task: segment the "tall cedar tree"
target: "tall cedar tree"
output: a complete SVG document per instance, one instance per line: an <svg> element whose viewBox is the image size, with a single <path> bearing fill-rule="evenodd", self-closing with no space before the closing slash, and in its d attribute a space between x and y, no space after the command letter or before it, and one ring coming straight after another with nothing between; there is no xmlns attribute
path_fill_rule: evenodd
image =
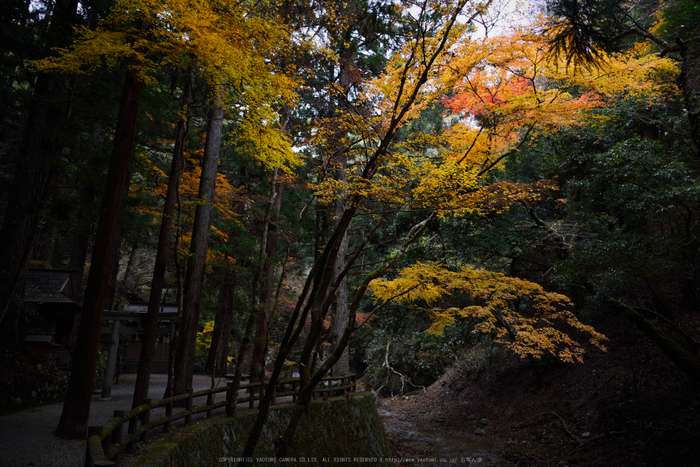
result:
<svg viewBox="0 0 700 467"><path fill-rule="evenodd" d="M187 265L183 307L180 314L178 336L176 343L175 364L174 395L182 394L191 388L194 368L196 335L200 311L213 207L215 193L224 118L224 88L220 86L212 90L212 105L209 116L198 196L199 201L196 209L190 249Z"/></svg>
<svg viewBox="0 0 700 467"><path fill-rule="evenodd" d="M84 438L86 434L98 355L98 350L102 327L102 318L109 290L123 198L127 187L129 162L132 154L139 103L143 84L133 68L128 68L123 89L107 181L98 223L97 232L86 289L78 336L76 344L68 389L60 420L55 435L64 438Z"/></svg>
<svg viewBox="0 0 700 467"><path fill-rule="evenodd" d="M191 68L185 73L185 81L181 103L182 111L176 127L175 139L171 166L163 209L162 218L148 304L148 309L133 399L133 407L140 405L147 396L158 329L158 317L161 307L162 290L164 286L167 263L167 259L170 252L170 240L176 202L180 179L184 164L184 150L189 120L189 107L193 100L194 72Z"/></svg>

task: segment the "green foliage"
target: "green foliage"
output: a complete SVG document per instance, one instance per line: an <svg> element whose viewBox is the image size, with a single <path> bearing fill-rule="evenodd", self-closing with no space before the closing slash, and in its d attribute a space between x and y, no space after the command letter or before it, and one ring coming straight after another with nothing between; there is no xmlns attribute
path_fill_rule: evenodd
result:
<svg viewBox="0 0 700 467"><path fill-rule="evenodd" d="M574 222L578 227L570 257L555 267L555 276L565 284L571 285L574 277L586 277L596 289L600 297L625 295L632 288L653 287L656 280L665 277L675 277L681 281L695 277L697 265L687 256L698 230L697 219L700 195L700 184L683 146L676 139L666 138L662 140L650 139L636 132L629 134L610 132L611 125L606 125L608 140L587 149L584 145L569 144L567 153L559 153L559 169L564 187L570 198L565 210L568 219ZM583 139L596 143L584 134L590 130L583 130ZM631 128L628 120L625 130ZM595 146L603 146L599 152Z"/></svg>
<svg viewBox="0 0 700 467"><path fill-rule="evenodd" d="M654 32L663 37L669 41L675 41L677 36L684 40L689 40L693 35L700 17L700 4L694 0L672 0L664 2L665 6L661 14L661 19Z"/></svg>
<svg viewBox="0 0 700 467"><path fill-rule="evenodd" d="M65 372L36 363L20 350L4 346L0 347L0 415L6 414L33 407L59 402L63 400L68 386L68 378Z"/></svg>

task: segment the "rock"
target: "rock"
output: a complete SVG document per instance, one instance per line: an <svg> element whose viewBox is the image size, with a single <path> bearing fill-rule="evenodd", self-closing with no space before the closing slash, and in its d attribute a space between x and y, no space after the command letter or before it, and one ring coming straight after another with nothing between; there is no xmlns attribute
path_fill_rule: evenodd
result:
<svg viewBox="0 0 700 467"><path fill-rule="evenodd" d="M489 424L489 420L486 418L482 418L480 421L481 424L485 426Z"/></svg>
<svg viewBox="0 0 700 467"><path fill-rule="evenodd" d="M478 428L473 432L477 435L485 435L486 433L486 431L482 428Z"/></svg>

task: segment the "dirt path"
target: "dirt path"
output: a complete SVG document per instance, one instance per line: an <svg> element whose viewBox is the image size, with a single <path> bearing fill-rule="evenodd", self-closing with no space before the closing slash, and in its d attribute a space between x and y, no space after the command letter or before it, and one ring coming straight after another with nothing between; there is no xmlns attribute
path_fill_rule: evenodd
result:
<svg viewBox="0 0 700 467"><path fill-rule="evenodd" d="M504 467L510 465L493 452L491 446L475 437L468 437L459 432L452 433L449 426L436 426L442 422L434 424L427 423L412 416L411 412L403 409L412 402L408 398L402 400L388 399L380 400L378 409L395 459L398 466L417 466L421 467L444 466L495 466Z"/></svg>

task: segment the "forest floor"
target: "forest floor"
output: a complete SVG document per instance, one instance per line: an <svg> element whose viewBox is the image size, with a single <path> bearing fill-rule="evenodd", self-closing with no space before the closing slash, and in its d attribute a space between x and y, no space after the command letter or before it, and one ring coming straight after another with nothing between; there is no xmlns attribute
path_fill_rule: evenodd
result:
<svg viewBox="0 0 700 467"><path fill-rule="evenodd" d="M529 363L487 346L474 348L439 380L429 387L404 396L380 400L380 409L395 457L404 459L399 465L426 465L410 458L435 456L439 449L430 439L416 440L392 431L393 420L446 439L475 445L474 453L463 459L451 456L454 465L473 465L565 466L570 465L605 466L700 466L700 393L653 344L620 316L603 317L597 329L608 336L608 352L590 351L583 364L560 364L539 368L539 376Z"/></svg>

